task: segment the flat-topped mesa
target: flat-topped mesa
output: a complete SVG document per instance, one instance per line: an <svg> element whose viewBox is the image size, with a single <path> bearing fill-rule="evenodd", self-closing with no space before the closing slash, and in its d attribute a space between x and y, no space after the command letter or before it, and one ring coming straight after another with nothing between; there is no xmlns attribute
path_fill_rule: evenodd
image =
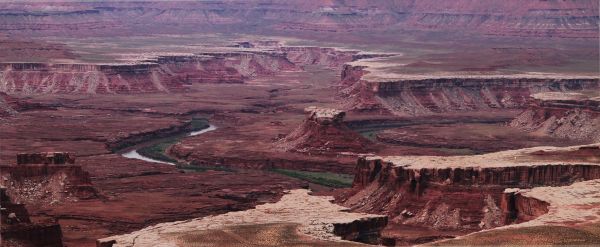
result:
<svg viewBox="0 0 600 247"><path fill-rule="evenodd" d="M41 153L21 153L17 154L17 165L38 164L75 164L75 156L73 153L65 152L43 152Z"/></svg>
<svg viewBox="0 0 600 247"><path fill-rule="evenodd" d="M345 205L361 212L388 214L392 222L441 229L448 229L474 231L520 222L534 218L546 212L547 203L530 201L526 205L537 205L535 209L525 211L523 202L529 199L504 194L505 188L529 188L541 186L566 186L578 181L600 179L600 147L596 144L589 146L580 146L564 148L545 147L506 151L481 155L440 157L432 156L375 157L358 159L352 190L337 199Z"/></svg>
<svg viewBox="0 0 600 247"><path fill-rule="evenodd" d="M343 121L346 113L343 111L327 108L309 107L304 110L309 114L307 118L299 127L283 138L275 143L276 147L281 148L287 151L324 153L347 152L365 153L373 148L373 144L367 139L350 129Z"/></svg>
<svg viewBox="0 0 600 247"><path fill-rule="evenodd" d="M131 58L131 62L121 63L93 64L76 64L14 63L0 63L0 92L20 94L82 93L90 94L113 93L141 93L185 91L192 83L242 83L246 80L283 71L295 71L300 69L288 59L285 53L278 51L232 51L230 52L208 52L192 54L176 54L140 55L140 58Z"/></svg>
<svg viewBox="0 0 600 247"><path fill-rule="evenodd" d="M21 153L17 155L17 165L0 165L2 172L0 181L0 185L4 185L8 187L7 193L17 201L29 204L40 204L57 203L67 200L76 200L92 198L96 198L99 196L98 192L93 186L89 173L83 170L80 165L75 165L75 154L66 152L45 152L41 153Z"/></svg>
<svg viewBox="0 0 600 247"><path fill-rule="evenodd" d="M525 75L495 76L491 75L467 76L453 75L443 76L395 75L372 75L385 72L377 71L369 67L369 62L362 62L347 63L342 72L341 84L344 88L341 93L346 99L345 106L349 109L363 111L367 110L374 111L385 110L398 115L424 115L449 112L457 112L502 109L520 109L527 106L531 95L542 92L574 92L600 90L600 79L593 77L542 76Z"/></svg>
<svg viewBox="0 0 600 247"><path fill-rule="evenodd" d="M531 132L561 138L585 141L596 142L600 141L600 95L598 92L586 93L540 93L533 95L532 99L527 109L514 119L510 124L511 126Z"/></svg>

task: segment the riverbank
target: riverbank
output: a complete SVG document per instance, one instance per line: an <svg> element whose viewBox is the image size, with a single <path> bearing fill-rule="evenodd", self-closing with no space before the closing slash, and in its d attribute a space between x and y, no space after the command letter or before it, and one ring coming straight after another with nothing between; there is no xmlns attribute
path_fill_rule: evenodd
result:
<svg viewBox="0 0 600 247"><path fill-rule="evenodd" d="M147 144L141 143L137 144L138 148L136 149L130 150L122 154L123 157L142 160L149 162L173 165L177 165L178 161L167 155L166 150L172 145L178 142L185 137L199 135L217 129L215 125L210 125L206 119L192 119L189 124L191 132L181 132L171 136L160 138L160 140L147 140Z"/></svg>

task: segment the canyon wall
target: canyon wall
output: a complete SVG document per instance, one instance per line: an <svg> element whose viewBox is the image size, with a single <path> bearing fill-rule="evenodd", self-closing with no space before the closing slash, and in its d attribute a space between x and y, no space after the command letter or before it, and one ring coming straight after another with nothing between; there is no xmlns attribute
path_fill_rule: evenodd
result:
<svg viewBox="0 0 600 247"><path fill-rule="evenodd" d="M201 130L194 127L192 121L188 121L181 124L173 125L163 128L145 132L140 131L136 132L128 133L124 136L116 137L108 140L105 144L106 148L114 152L117 152L141 143L153 140L186 134L189 132L194 131ZM203 127L208 128L208 125Z"/></svg>
<svg viewBox="0 0 600 247"><path fill-rule="evenodd" d="M29 204L52 204L59 203L66 200L76 200L92 198L97 198L99 195L98 191L93 187L90 176L81 166L73 164L75 155L66 153L37 153L35 154L18 154L18 165L0 165L2 171L0 185L7 187L7 193L14 201Z"/></svg>
<svg viewBox="0 0 600 247"><path fill-rule="evenodd" d="M600 100L584 99L532 99L527 109L514 119L509 125L527 131L555 137L593 142L600 142Z"/></svg>
<svg viewBox="0 0 600 247"><path fill-rule="evenodd" d="M29 214L23 203L15 203L8 194L5 187L0 186L0 203L2 206L2 210L0 210L0 232L2 239L2 246L12 247L33 246L62 247L62 232L60 226L54 222L37 222L33 223L29 217Z"/></svg>
<svg viewBox="0 0 600 247"><path fill-rule="evenodd" d="M353 165L354 156L341 157L331 156L310 156L303 154L295 155L282 152L266 153L258 152L251 154L245 155L245 152L241 154L232 154L225 156L220 156L212 154L199 153L195 153L184 147L176 144L168 150L169 155L182 159L190 161L191 165L210 168L217 167L222 167L238 169L258 169L262 170L277 169L285 169L316 172L325 172L347 174L352 174L354 170Z"/></svg>
<svg viewBox="0 0 600 247"><path fill-rule="evenodd" d="M543 92L573 92L600 89L600 80L596 78L567 78L563 79L515 77L470 77L415 79L402 79L387 81L368 81L361 78L367 73L364 66L356 66L346 65L342 73L341 85L345 88L340 92L347 98L345 103L348 108L356 110L369 111L388 111L398 115L423 115L447 112L454 112L496 109L517 109L526 107L532 94Z"/></svg>
<svg viewBox="0 0 600 247"><path fill-rule="evenodd" d="M365 218L344 223L333 223L333 233L338 236L339 236L344 240L352 241L376 245L387 245L386 240L381 238L381 233L382 229L386 227L388 222L388 217L380 217L376 218Z"/></svg>
<svg viewBox="0 0 600 247"><path fill-rule="evenodd" d="M177 33L193 31L266 32L333 34L342 33L389 30L446 31L498 36L560 38L581 38L598 39L598 2L591 0L551 1L491 0L467 0L445 1L428 0L374 1L357 0L345 1L288 1L284 3L267 0L248 1L204 1L198 2L180 1L158 2L90 2L81 3L69 2L52 3L52 9L44 9L42 5L8 2L0 5L0 31L24 35L103 35L125 33Z"/></svg>
<svg viewBox="0 0 600 247"><path fill-rule="evenodd" d="M352 190L338 199L342 204L360 212L384 214L390 216L390 221L401 224L422 226L437 229L474 231L529 220L547 212L547 203L514 195L504 193L506 188L529 188L539 186L563 186L578 181L600 178L600 166L592 165L578 164L493 167L416 168L400 166L377 159L369 160L360 158L357 165Z"/></svg>
<svg viewBox="0 0 600 247"><path fill-rule="evenodd" d="M299 70L286 58L286 54L277 52L234 52L232 53L204 53L192 55L166 55L127 64L56 64L34 63L6 63L0 64L0 92L15 94L85 93L91 94L102 93L142 93L183 91L194 83L242 83L247 79L259 76L268 75L281 71Z"/></svg>
<svg viewBox="0 0 600 247"><path fill-rule="evenodd" d="M180 92L188 90L194 83L243 83L247 80L263 76L267 76L284 71L297 71L302 70L302 66L313 65L337 70L341 69L342 65L355 59L356 51L343 51L332 48L308 47L281 47L276 43L262 47L263 51L244 51L244 50L220 53L210 52L204 52L186 55L161 55L144 59L134 60L129 64L63 64L41 63L0 63L0 92L15 94L51 94L55 93L120 94L167 92Z"/></svg>

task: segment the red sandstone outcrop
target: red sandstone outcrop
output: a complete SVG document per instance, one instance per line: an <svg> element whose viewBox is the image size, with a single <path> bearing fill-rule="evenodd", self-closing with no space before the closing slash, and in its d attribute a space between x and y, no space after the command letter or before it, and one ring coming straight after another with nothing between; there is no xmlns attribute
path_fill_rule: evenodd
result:
<svg viewBox="0 0 600 247"><path fill-rule="evenodd" d="M2 172L1 177L0 184L8 188L7 192L15 201L30 204L52 204L59 203L66 200L75 200L93 198L98 197L98 193L92 185L89 174L83 170L81 166L74 165L74 155L69 153L35 153L31 154L19 154L17 157L17 165L1 165Z"/></svg>
<svg viewBox="0 0 600 247"><path fill-rule="evenodd" d="M54 222L32 222L28 212L24 205L20 203L14 203L6 192L6 187L0 186L0 205L2 206L0 210L0 233L2 246L11 247L34 247L38 246L53 247L62 247L62 235L60 226Z"/></svg>
<svg viewBox="0 0 600 247"><path fill-rule="evenodd" d="M518 109L526 106L531 95L542 92L573 92L589 90L598 90L600 86L600 80L596 78L566 78L562 79L507 76L440 77L412 76L406 75L404 79L388 79L382 78L365 80L364 76L370 73L365 65L345 65L342 73L341 84L345 88L340 92L346 99L346 107L353 110L388 111L398 115L423 115L439 113L497 109Z"/></svg>
<svg viewBox="0 0 600 247"><path fill-rule="evenodd" d="M195 83L243 83L247 80L258 77L270 75L283 71L294 71L301 70L300 66L317 65L334 69L341 69L343 64L363 57L380 56L376 54L365 54L356 58L358 51L344 51L332 48L310 47L294 47L264 46L265 51L236 51L219 53L213 52L203 52L186 55L179 54L169 55L160 55L143 59L134 60L129 64L57 64L35 63L0 63L0 92L27 94L71 93L86 93L90 94L113 93L129 93L174 92L185 91L189 86Z"/></svg>
<svg viewBox="0 0 600 247"><path fill-rule="evenodd" d="M280 140L275 143L276 147L289 151L308 153L352 152L359 153L364 153L373 149L373 143L359 134L351 130L343 121L346 113L340 110L325 108L310 107L304 110L308 113L308 118L295 130Z"/></svg>
<svg viewBox="0 0 600 247"><path fill-rule="evenodd" d="M435 157L415 156L385 158L359 159L357 166L352 190L337 199L344 205L357 211L389 215L392 224L409 225L444 230L476 231L534 219L547 212L548 203L538 200L522 197L517 194L504 193L506 188L529 188L543 186L566 186L578 181L596 179L600 178L600 164L597 159L600 153L594 152L571 161L561 161L560 157L550 161L540 160L537 153L542 150L527 149L472 156ZM584 147L554 148L544 152L577 152Z"/></svg>
<svg viewBox="0 0 600 247"><path fill-rule="evenodd" d="M6 63L0 64L0 92L27 94L62 93L135 93L182 91L194 83L242 83L246 80L254 77L268 75L281 71L297 70L298 68L286 58L284 53L276 52L233 52L231 53L202 53L191 55L165 55L134 62L133 64L63 64L27 63Z"/></svg>
<svg viewBox="0 0 600 247"><path fill-rule="evenodd" d="M510 124L511 126L535 133L556 137L595 142L600 141L600 98L581 94L541 93L533 96L533 98L527 109L514 119Z"/></svg>
<svg viewBox="0 0 600 247"><path fill-rule="evenodd" d="M65 152L51 152L49 153L23 153L17 154L17 165L40 164L53 164L57 165L64 164L75 164L75 155L71 153Z"/></svg>

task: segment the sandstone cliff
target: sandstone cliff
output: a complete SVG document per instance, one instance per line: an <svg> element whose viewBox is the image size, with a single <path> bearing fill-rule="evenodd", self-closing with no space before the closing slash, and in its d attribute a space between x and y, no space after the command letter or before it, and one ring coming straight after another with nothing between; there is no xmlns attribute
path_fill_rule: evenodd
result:
<svg viewBox="0 0 600 247"><path fill-rule="evenodd" d="M542 92L574 92L588 90L598 90L600 86L600 80L592 77L572 78L565 78L559 79L542 77L538 78L529 76L474 76L440 77L412 76L406 75L404 79L387 79L365 80L364 76L369 73L367 66L349 64L344 66L342 73L341 84L344 88L340 93L346 97L346 107L357 110L380 111L388 111L398 115L423 115L450 112L454 112L499 109L519 109L526 106L531 95Z"/></svg>
<svg viewBox="0 0 600 247"><path fill-rule="evenodd" d="M36 153L34 154L18 154L18 165L1 165L2 171L0 185L8 187L7 192L14 201L30 204L53 204L68 200L77 200L82 199L95 198L99 196L98 192L93 186L91 182L90 175L86 172L78 165L74 165L74 155L63 153Z"/></svg>
<svg viewBox="0 0 600 247"><path fill-rule="evenodd" d="M57 64L35 63L6 63L0 64L0 92L26 94L77 93L97 94L104 93L141 93L183 91L194 83L242 83L246 80L254 77L268 75L281 71L298 70L296 66L287 59L285 54L280 52L233 52L231 53L202 53L190 55L161 55L138 61L134 61L130 64Z"/></svg>
<svg viewBox="0 0 600 247"><path fill-rule="evenodd" d="M514 119L510 124L511 126L543 135L586 141L596 142L600 141L600 98L576 93L569 94L549 93L541 93L534 96L526 110Z"/></svg>
<svg viewBox="0 0 600 247"><path fill-rule="evenodd" d="M533 219L547 212L548 203L541 200L526 198L514 194L504 193L506 188L529 188L543 186L566 186L578 181L596 179L600 178L599 148L592 152L588 152L589 147L553 148L543 151L548 155L563 153L562 159L556 155L552 161L546 161L536 148L511 151L472 156L437 157L417 156L359 159L357 166L352 190L338 199L345 205L357 211L390 215L390 221L396 224L411 225L436 229L473 231L501 226ZM566 158L571 161L560 161ZM587 153L582 156L577 153Z"/></svg>

